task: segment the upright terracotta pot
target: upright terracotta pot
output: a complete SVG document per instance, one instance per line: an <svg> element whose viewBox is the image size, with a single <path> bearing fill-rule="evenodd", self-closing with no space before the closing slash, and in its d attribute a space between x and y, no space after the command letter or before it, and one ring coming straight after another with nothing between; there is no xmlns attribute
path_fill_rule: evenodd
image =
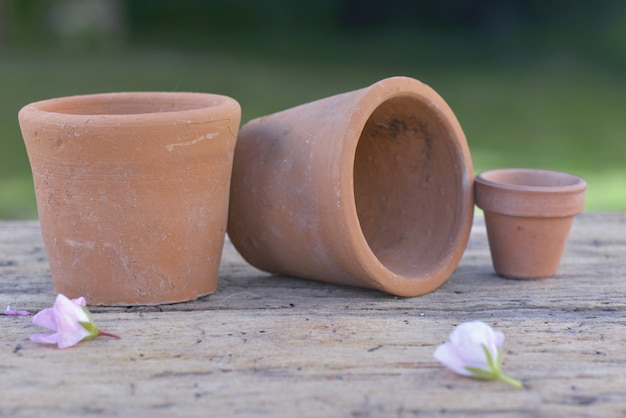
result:
<svg viewBox="0 0 626 418"><path fill-rule="evenodd" d="M233 99L219 95L192 93L114 93L59 98L29 104L20 111L19 119L33 174L40 221L55 290L70 297L84 296L89 304L120 305L159 304L190 300L215 291L226 225L233 154L241 114L239 104Z"/></svg>
<svg viewBox="0 0 626 418"><path fill-rule="evenodd" d="M557 272L572 224L574 216L583 211L585 190L587 186L585 181L571 174L547 170L523 169L501 169L480 173L476 178L476 203L484 212L485 219L493 265L497 273L503 277L523 279L545 278L554 276Z"/></svg>
<svg viewBox="0 0 626 418"><path fill-rule="evenodd" d="M473 178L471 158L463 132L452 111L437 93L417 80L403 77L395 77L380 81L366 88L330 97L253 120L241 129L235 154L228 232L233 243L247 261L264 271L336 283L374 288L400 296L416 296L434 290L446 281L457 265L466 247L473 217Z"/></svg>

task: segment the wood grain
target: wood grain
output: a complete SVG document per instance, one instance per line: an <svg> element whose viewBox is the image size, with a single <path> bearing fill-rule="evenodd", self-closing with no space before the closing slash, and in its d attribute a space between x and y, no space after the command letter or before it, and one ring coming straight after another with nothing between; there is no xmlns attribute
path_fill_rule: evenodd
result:
<svg viewBox="0 0 626 418"><path fill-rule="evenodd" d="M373 291L268 275L247 265L227 241L217 293L193 302L149 307L93 307L94 319L101 329L122 335L122 340L101 338L64 350L33 344L27 335L41 331L26 317L0 316L0 416L291 416L337 416L370 417L379 416L626 417L626 213L608 214L583 214L576 219L557 278L524 282L499 278L492 270L482 216L477 215L467 251L452 277L439 290L419 298L400 298ZM51 305L54 297L38 222L0 222L0 306L37 311ZM504 371L525 383L522 391L501 383L474 380L454 375L434 360L432 353L458 322L480 319L505 332Z"/></svg>

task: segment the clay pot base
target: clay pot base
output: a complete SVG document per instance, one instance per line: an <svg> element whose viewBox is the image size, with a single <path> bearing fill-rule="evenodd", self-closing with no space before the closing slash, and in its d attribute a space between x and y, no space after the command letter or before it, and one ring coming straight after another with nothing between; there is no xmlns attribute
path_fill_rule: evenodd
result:
<svg viewBox="0 0 626 418"><path fill-rule="evenodd" d="M573 217L551 218L531 218L511 217L491 212L485 219L494 270L502 277L510 279L541 279L553 277L556 275L560 262L573 221ZM552 231L549 239L542 239L547 231ZM508 251L515 251L515 256L509 256ZM517 245L514 249L510 248L511 245ZM509 243L512 239L515 243Z"/></svg>

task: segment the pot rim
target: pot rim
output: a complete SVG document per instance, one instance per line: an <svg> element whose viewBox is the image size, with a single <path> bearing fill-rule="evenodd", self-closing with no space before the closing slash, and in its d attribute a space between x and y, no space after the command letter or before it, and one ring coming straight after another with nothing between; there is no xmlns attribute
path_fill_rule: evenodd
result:
<svg viewBox="0 0 626 418"><path fill-rule="evenodd" d="M359 132L342 132L341 136L346 140L342 152L344 161L350 161L350 164L343 164L341 168L342 184L349 186L341 190L341 194L348 196L341 208L342 215L338 218L347 226L344 231L350 246L356 250L352 252L372 280L372 284L382 290L401 296L415 296L427 293L441 286L448 278L457 266L467 244L473 220L473 167L469 149L462 129L455 115L443 98L429 86L413 78L401 76L394 76L379 81L361 90L362 94L358 100L358 110L352 114L350 122L345 125L348 129L355 126L359 127ZM454 160L462 174L460 195L457 201L454 232L448 237L447 244L461 250L449 251L432 263L429 268L413 275L400 274L384 263L374 251L364 235L357 212L355 191L353 181L356 152L362 131L375 110L387 102L397 98L410 98L428 107L455 140L450 141L451 161ZM390 278L383 282L379 281L381 277Z"/></svg>
<svg viewBox="0 0 626 418"><path fill-rule="evenodd" d="M581 178L571 174L552 170L513 168L491 170L479 173L475 179L475 201L477 206L487 213L491 212L520 217L540 217L544 218L573 216L582 212L584 208L584 199L587 183ZM549 185L543 185L542 181L547 181ZM534 181L527 180L521 181L520 176L523 180L529 178Z"/></svg>
<svg viewBox="0 0 626 418"><path fill-rule="evenodd" d="M561 171L540 169L520 168L503 168L484 171L478 174L475 179L476 183L486 185L501 189L531 193L535 192L540 193L575 193L584 191L587 187L587 183L581 178L575 175ZM507 181L504 179L514 177L535 180L527 182L532 184L520 184L520 182ZM556 183L552 184L541 185L537 184L540 177Z"/></svg>
<svg viewBox="0 0 626 418"><path fill-rule="evenodd" d="M169 123L173 120L190 119L199 113L226 111L230 109L240 109L239 103L234 99L228 96L210 93L188 92L130 91L132 92L114 92L76 95L53 98L29 103L20 110L20 115L31 114L38 114L38 117L53 120L61 117L65 122L72 121L82 124L100 123L104 124L111 123Z"/></svg>

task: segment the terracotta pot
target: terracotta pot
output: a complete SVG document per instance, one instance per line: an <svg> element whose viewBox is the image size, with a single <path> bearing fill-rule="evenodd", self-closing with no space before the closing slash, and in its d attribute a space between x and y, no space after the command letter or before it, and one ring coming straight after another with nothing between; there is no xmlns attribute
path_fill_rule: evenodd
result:
<svg viewBox="0 0 626 418"><path fill-rule="evenodd" d="M494 269L500 276L511 278L528 279L553 277L557 272L574 217L583 211L585 190L587 186L585 181L573 175L556 171L525 169L500 169L481 173L476 177L475 190L477 207L483 208Z"/></svg>
<svg viewBox="0 0 626 418"><path fill-rule="evenodd" d="M414 79L395 77L377 82L369 87L319 100L251 121L241 128L235 153L228 232L233 243L246 260L258 268L269 272L341 284L374 288L400 296L416 296L434 290L446 281L457 265L466 247L473 218L473 177L471 160L465 137L455 116L441 97L429 87Z"/></svg>
<svg viewBox="0 0 626 418"><path fill-rule="evenodd" d="M33 174L40 222L55 290L70 297L84 296L89 304L120 305L156 304L186 301L215 291L226 225L233 154L241 114L239 104L231 98L212 94L156 93L113 93L59 98L29 104L20 111L19 119Z"/></svg>

